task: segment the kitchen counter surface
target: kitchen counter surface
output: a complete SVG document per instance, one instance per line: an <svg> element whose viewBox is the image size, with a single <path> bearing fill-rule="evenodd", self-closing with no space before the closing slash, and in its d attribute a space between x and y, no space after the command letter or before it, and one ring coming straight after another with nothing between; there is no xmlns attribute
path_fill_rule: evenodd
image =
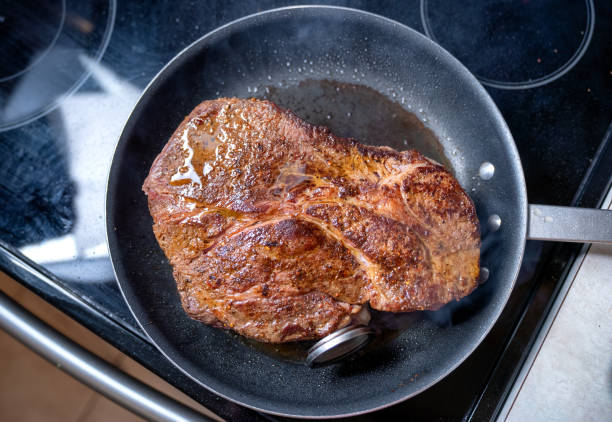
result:
<svg viewBox="0 0 612 422"><path fill-rule="evenodd" d="M574 263L548 317L497 421L517 422L526 421L602 421L612 419L612 245L585 246L584 251ZM603 208L612 209L612 191L609 192Z"/></svg>

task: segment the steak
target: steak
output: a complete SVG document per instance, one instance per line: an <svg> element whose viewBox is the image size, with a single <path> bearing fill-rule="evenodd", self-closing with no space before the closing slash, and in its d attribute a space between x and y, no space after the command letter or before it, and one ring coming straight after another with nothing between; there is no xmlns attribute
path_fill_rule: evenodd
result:
<svg viewBox="0 0 612 422"><path fill-rule="evenodd" d="M399 152L387 147L374 147L332 135L327 128L313 126L268 101L229 98L202 102L184 119L156 159L144 184L157 240L171 264L183 306L188 315L207 324L226 328L263 342L282 342L320 338L350 323L368 303L372 309L393 312L432 310L468 294L476 287L479 273L480 235L474 205L453 176L444 167L413 150Z"/></svg>

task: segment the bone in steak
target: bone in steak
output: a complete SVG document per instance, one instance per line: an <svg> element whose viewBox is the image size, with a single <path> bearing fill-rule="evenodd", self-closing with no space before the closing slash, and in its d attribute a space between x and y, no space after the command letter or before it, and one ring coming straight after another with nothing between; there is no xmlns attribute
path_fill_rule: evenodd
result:
<svg viewBox="0 0 612 422"><path fill-rule="evenodd" d="M442 166L413 150L400 152L390 148L366 146L354 140L334 136L327 128L313 126L270 102L251 99L220 99L201 103L183 121L154 162L143 187L148 199L156 238L171 263L184 309L191 317L211 325L232 329L243 335L268 343L320 338L350 323L366 303L376 310L396 312L435 309L452 300L468 295L478 284L480 243L479 226L473 203L450 173Z"/></svg>

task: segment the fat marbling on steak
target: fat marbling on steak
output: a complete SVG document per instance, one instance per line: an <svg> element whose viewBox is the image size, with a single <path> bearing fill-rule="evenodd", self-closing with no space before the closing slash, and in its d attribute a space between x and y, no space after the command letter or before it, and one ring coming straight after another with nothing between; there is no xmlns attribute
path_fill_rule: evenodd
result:
<svg viewBox="0 0 612 422"><path fill-rule="evenodd" d="M387 147L365 146L352 139L336 137L326 128L313 126L268 101L229 98L202 102L186 117L155 160L143 187L148 199L155 236L171 264L184 309L193 318L212 325L228 328L259 341L280 342L320 338L351 322L366 303L376 310L395 312L435 309L450 301L466 296L478 285L480 244L479 226L473 203L447 169L414 150L399 152Z"/></svg>

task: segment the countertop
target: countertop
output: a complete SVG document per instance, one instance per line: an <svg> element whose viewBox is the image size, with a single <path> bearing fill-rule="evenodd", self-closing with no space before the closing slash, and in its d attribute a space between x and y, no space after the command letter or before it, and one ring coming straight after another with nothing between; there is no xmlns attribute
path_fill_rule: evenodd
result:
<svg viewBox="0 0 612 422"><path fill-rule="evenodd" d="M523 367L500 415L498 421L516 422L529 420L548 421L602 421L612 419L612 245L587 245L568 273L564 286L556 299L530 354ZM603 208L612 209L612 190L604 202Z"/></svg>

